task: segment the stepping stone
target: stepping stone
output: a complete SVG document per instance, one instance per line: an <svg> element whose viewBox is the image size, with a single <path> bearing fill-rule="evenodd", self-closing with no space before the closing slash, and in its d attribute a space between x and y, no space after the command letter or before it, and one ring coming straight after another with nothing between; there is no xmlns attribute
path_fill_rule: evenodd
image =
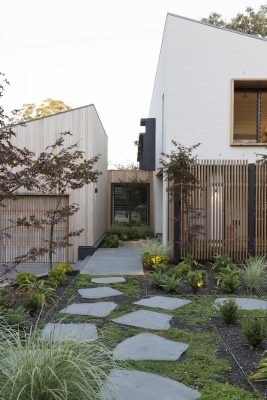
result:
<svg viewBox="0 0 267 400"><path fill-rule="evenodd" d="M104 400L196 400L200 398L201 394L197 391L188 387L183 384L168 378L165 378L155 374L131 370L113 369L110 374L101 391Z"/></svg>
<svg viewBox="0 0 267 400"><path fill-rule="evenodd" d="M135 304L149 307L153 307L171 310L174 310L187 304L189 304L192 302L189 300L176 298L172 297L160 296L152 296L152 297L145 299L140 300L134 303Z"/></svg>
<svg viewBox="0 0 267 400"><path fill-rule="evenodd" d="M107 277L105 278L93 278L91 281L91 282L99 284L107 284L118 283L122 283L126 282L126 279L122 277Z"/></svg>
<svg viewBox="0 0 267 400"><path fill-rule="evenodd" d="M249 311L256 310L267 310L267 301L255 299L253 298L232 298L240 309ZM225 297L227 298L219 298L215 300L215 305L217 304L221 304L226 301L230 299L230 298Z"/></svg>
<svg viewBox="0 0 267 400"><path fill-rule="evenodd" d="M94 324L84 323L85 324L79 323L72 323L68 324L58 323L47 323L41 333L40 338L42 340L46 340L50 338L55 341L66 340L74 340L84 342L88 342L92 341L97 340L98 336L96 327Z"/></svg>
<svg viewBox="0 0 267 400"><path fill-rule="evenodd" d="M129 338L120 343L114 350L113 355L113 360L169 360L174 361L179 359L183 352L187 350L188 346L187 344L169 340L153 334L147 333L141 333L137 335Z"/></svg>
<svg viewBox="0 0 267 400"><path fill-rule="evenodd" d="M172 317L171 315L165 314L149 311L143 310L132 312L118 318L112 319L113 322L117 323L131 326L149 329L162 330L168 330L170 327L170 321Z"/></svg>
<svg viewBox="0 0 267 400"><path fill-rule="evenodd" d="M72 304L60 311L60 313L71 314L80 315L84 315L100 317L105 317L109 315L116 307L116 303L114 302L99 302L95 303L82 303Z"/></svg>
<svg viewBox="0 0 267 400"><path fill-rule="evenodd" d="M89 299L95 299L108 297L112 297L116 296L123 295L123 293L115 289L108 287L97 287L99 288L80 289L78 291L81 296L81 297Z"/></svg>

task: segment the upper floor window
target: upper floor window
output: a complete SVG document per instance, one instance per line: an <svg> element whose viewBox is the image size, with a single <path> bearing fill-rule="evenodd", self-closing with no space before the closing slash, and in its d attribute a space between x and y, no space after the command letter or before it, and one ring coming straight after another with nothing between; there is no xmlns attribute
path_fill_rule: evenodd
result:
<svg viewBox="0 0 267 400"><path fill-rule="evenodd" d="M267 80L256 80L234 80L234 93L233 116L233 140L232 144L247 145L266 145L267 141Z"/></svg>

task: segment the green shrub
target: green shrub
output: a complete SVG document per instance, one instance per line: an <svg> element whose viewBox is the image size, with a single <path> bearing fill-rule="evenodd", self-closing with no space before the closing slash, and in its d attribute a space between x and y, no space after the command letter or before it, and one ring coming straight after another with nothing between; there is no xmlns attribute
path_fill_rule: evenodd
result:
<svg viewBox="0 0 267 400"><path fill-rule="evenodd" d="M153 266L153 270L156 272L160 271L162 272L166 272L168 267L169 266L165 263L160 263L158 264L157 264Z"/></svg>
<svg viewBox="0 0 267 400"><path fill-rule="evenodd" d="M7 307L12 306L16 303L17 299L16 293L14 292L12 292L10 288L0 288L0 307L2 306Z"/></svg>
<svg viewBox="0 0 267 400"><path fill-rule="evenodd" d="M259 382L266 382L267 380L267 359L266 354L267 356L267 352L266 350L263 354L264 357L260 360L259 365L257 368L258 372L255 373L250 376L250 378L252 381Z"/></svg>
<svg viewBox="0 0 267 400"><path fill-rule="evenodd" d="M107 350L105 346L98 342L94 343L82 343L78 341L68 340L65 341L39 340L38 333L34 331L29 334L21 334L1 325L0 330L0 368L1 372L0 389L0 398L7 400L78 400L99 400L101 388L111 370L117 366L112 359L112 354ZM111 394L113 389L110 387Z"/></svg>
<svg viewBox="0 0 267 400"><path fill-rule="evenodd" d="M26 311L23 307L16 307L18 308L10 307L0 307L0 325L3 320L11 327L17 327L25 325L28 319L28 315Z"/></svg>
<svg viewBox="0 0 267 400"><path fill-rule="evenodd" d="M264 290L267 286L267 263L265 257L249 257L243 265L243 269L241 270L241 274L243 282L248 291L254 291L258 294L262 294Z"/></svg>
<svg viewBox="0 0 267 400"><path fill-rule="evenodd" d="M192 267L194 266L201 265L201 264L194 259L192 255L188 254L188 255L182 258L182 262L180 263L184 263L183 262L187 264Z"/></svg>
<svg viewBox="0 0 267 400"><path fill-rule="evenodd" d="M60 263L56 266L55 270L65 272L63 273L68 274L72 271L72 267L71 264L70 264L66 262L62 262Z"/></svg>
<svg viewBox="0 0 267 400"><path fill-rule="evenodd" d="M224 301L220 304L217 304L216 307L220 315L223 320L227 325L234 324L236 323L239 313L239 309L236 303L233 299L229 299Z"/></svg>
<svg viewBox="0 0 267 400"><path fill-rule="evenodd" d="M154 286L161 287L161 285L165 282L166 276L166 274L164 274L160 271L156 272L154 272L152 276L152 283Z"/></svg>
<svg viewBox="0 0 267 400"><path fill-rule="evenodd" d="M32 285L27 297L25 298L23 306L31 314L32 314L40 310L50 304L54 303L55 299L55 289L50 286L49 282L43 280L39 280L34 284Z"/></svg>
<svg viewBox="0 0 267 400"><path fill-rule="evenodd" d="M256 316L254 317L252 316L246 318L242 321L241 330L242 334L245 336L252 347L256 347L260 346L263 341L266 337L266 323L264 318L258 317Z"/></svg>
<svg viewBox="0 0 267 400"><path fill-rule="evenodd" d="M195 292L196 292L207 283L208 275L207 277L207 272L203 270L199 270L197 271L189 271L186 277L186 279L189 284L193 290Z"/></svg>
<svg viewBox="0 0 267 400"><path fill-rule="evenodd" d="M218 286L226 293L233 293L240 288L241 284L240 273L236 270L225 270L227 271L223 271L218 275L217 282Z"/></svg>
<svg viewBox="0 0 267 400"><path fill-rule="evenodd" d="M52 285L57 286L66 282L68 278L67 279L67 275L63 272L55 269L54 270L50 270L48 274L48 280Z"/></svg>
<svg viewBox="0 0 267 400"><path fill-rule="evenodd" d="M115 234L107 234L107 235L102 245L102 247L109 248L117 248L119 246L120 242L119 237Z"/></svg>
<svg viewBox="0 0 267 400"><path fill-rule="evenodd" d="M152 238L154 237L154 233L152 229L150 227L146 226L135 226L131 227L127 226L119 226L113 225L108 231L108 233L112 234L116 234L119 238L121 240L134 240L141 239Z"/></svg>
<svg viewBox="0 0 267 400"><path fill-rule="evenodd" d="M174 271L177 277L179 277L186 278L187 274L191 271L191 266L188 262L184 260L185 261L180 262L174 269Z"/></svg>
<svg viewBox="0 0 267 400"><path fill-rule="evenodd" d="M165 291L170 292L175 292L183 283L183 279L181 278L177 278L175 274L174 274L170 276L166 275L163 281L159 286L163 288Z"/></svg>
<svg viewBox="0 0 267 400"><path fill-rule="evenodd" d="M229 257L218 254L216 254L213 259L214 259L214 261L212 265L212 269L218 271L222 271L226 269L233 269L235 268L235 264L233 262Z"/></svg>
<svg viewBox="0 0 267 400"><path fill-rule="evenodd" d="M31 315L35 313L36 312L41 310L43 306L42 298L40 294L36 293L30 293L26 298L23 304L24 307Z"/></svg>
<svg viewBox="0 0 267 400"><path fill-rule="evenodd" d="M26 290L27 290L28 286L35 282L36 282L37 278L36 275L30 272L20 272L16 277L16 282L19 287L20 288Z"/></svg>

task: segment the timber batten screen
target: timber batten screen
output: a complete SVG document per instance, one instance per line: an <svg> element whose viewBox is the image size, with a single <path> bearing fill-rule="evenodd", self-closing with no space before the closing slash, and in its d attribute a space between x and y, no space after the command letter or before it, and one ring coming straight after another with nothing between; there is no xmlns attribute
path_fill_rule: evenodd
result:
<svg viewBox="0 0 267 400"><path fill-rule="evenodd" d="M0 223L1 229L12 225L12 221L16 221L18 218L29 217L34 214L38 219L43 217L44 213L55 208L60 200L62 207L67 206L69 202L68 196L64 196L60 199L58 196L24 195L18 195L16 200L9 199L4 202L5 207L0 207ZM15 257L21 256L27 253L33 247L38 248L44 246L44 240L49 237L49 227L45 225L45 229L41 229L21 227L14 227L7 231L10 233L11 237L2 238L0 242L0 262L13 262ZM69 231L68 219L55 227L55 237L62 237L67 235ZM57 249L53 257L53 262L68 261L68 248ZM48 262L48 255L46 255L37 259L36 262Z"/></svg>
<svg viewBox="0 0 267 400"><path fill-rule="evenodd" d="M181 207L180 236L179 244L182 258L190 254L196 259L201 260L211 260L216 253L227 255L234 260L240 260L246 258L248 253L248 162L244 160L202 160L192 167L192 169L199 183L198 189L193 190L190 202L190 207L195 212L187 214L184 203ZM199 227L191 238L187 231L194 229L194 225Z"/></svg>

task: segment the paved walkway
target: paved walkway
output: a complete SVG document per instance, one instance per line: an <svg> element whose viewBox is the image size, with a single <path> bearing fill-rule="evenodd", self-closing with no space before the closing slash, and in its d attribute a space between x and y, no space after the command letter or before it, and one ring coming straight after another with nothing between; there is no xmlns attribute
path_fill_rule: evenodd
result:
<svg viewBox="0 0 267 400"><path fill-rule="evenodd" d="M123 242L119 247L114 249L100 248L90 257L88 257L88 260L83 266L80 273L82 274L97 275L143 275L143 270L141 258L141 252L140 245L138 241L134 241L130 242Z"/></svg>

